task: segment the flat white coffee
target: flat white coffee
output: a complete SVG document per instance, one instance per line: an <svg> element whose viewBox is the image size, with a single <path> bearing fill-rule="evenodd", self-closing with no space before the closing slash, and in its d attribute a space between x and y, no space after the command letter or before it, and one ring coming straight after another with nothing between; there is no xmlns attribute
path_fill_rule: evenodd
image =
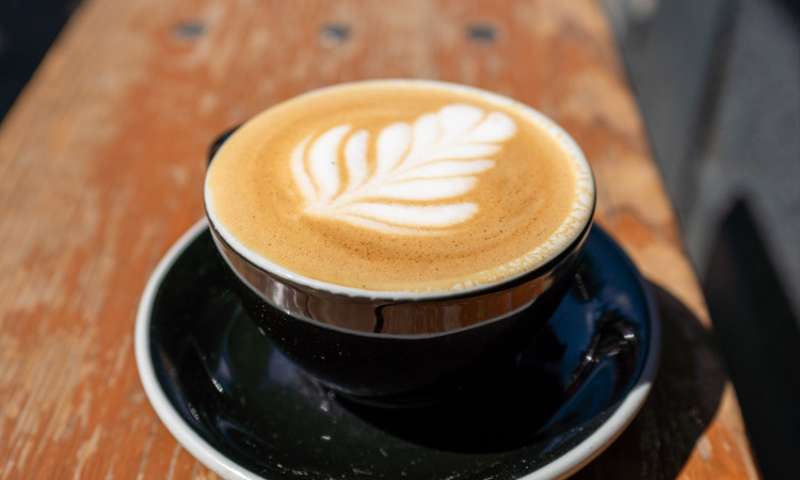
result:
<svg viewBox="0 0 800 480"><path fill-rule="evenodd" d="M374 81L343 85L312 92L280 104L256 116L237 131L216 154L206 179L206 205L210 218L225 240L261 266L297 279L380 292L445 292L498 282L533 269L560 253L582 231L590 217L594 193L590 170L578 148L563 131L535 111L504 98L470 88L427 81Z"/></svg>

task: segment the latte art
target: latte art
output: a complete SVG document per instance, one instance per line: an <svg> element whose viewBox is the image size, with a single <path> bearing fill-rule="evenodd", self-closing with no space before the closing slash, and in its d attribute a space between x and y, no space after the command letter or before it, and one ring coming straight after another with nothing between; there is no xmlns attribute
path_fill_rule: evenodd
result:
<svg viewBox="0 0 800 480"><path fill-rule="evenodd" d="M355 130L349 125L335 126L316 137L309 135L292 151L291 166L294 179L306 202L304 212L310 215L347 222L355 226L392 234L420 235L443 232L446 228L463 222L475 215L480 207L476 202L458 201L458 197L474 189L478 176L495 165L491 157L500 151L502 143L512 137L516 130L515 122L506 114L499 112L487 112L475 106L452 103L433 113L422 114L413 124L397 122L382 128L370 149L370 134L364 129ZM370 152L374 152L375 160L368 159Z"/></svg>
<svg viewBox="0 0 800 480"><path fill-rule="evenodd" d="M590 219L594 196L591 172L581 152L564 131L537 112L512 100L471 88L428 81L383 81L355 83L318 90L275 105L244 124L220 147L210 165L205 184L205 203L208 217L221 238L254 265L301 284L357 295L377 295L395 298L464 290L492 284L524 274L556 257L583 232Z"/></svg>

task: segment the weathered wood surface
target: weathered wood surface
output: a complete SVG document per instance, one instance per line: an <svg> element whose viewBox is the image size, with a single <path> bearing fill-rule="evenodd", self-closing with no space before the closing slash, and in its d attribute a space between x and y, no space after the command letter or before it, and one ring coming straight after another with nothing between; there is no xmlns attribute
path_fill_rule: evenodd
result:
<svg viewBox="0 0 800 480"><path fill-rule="evenodd" d="M199 0L118 2L110 0L86 0L0 128L0 143L0 478L207 478L213 476L180 447L156 418L139 384L132 351L134 314L146 278L167 247L202 214L201 188L207 144L215 135L276 101L325 84L370 77L428 77L473 84L515 97L549 114L569 130L586 151L596 171L599 190L599 221L619 239L656 287L664 321L664 352L657 386L640 416L609 450L578 475L583 478L756 478L735 396L709 340L710 324L698 285L682 249L674 216L651 158L643 127L603 13L596 2L551 0L510 2L410 1L393 3L364 1L311 2ZM320 32L331 21L350 28L346 39ZM484 29L475 37L467 34L474 23L495 28L493 41Z"/></svg>

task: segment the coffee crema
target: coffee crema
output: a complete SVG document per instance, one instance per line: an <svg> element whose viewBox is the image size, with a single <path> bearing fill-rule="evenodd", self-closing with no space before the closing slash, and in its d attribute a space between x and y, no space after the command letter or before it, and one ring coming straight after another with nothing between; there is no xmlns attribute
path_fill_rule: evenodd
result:
<svg viewBox="0 0 800 480"><path fill-rule="evenodd" d="M205 199L209 217L224 240L256 265L301 283L384 292L451 292L499 282L539 267L561 252L584 230L593 209L594 189L590 170L577 145L558 127L536 111L501 96L466 87L431 81L386 80L354 83L317 90L282 103L259 114L237 130L216 153L206 178Z"/></svg>

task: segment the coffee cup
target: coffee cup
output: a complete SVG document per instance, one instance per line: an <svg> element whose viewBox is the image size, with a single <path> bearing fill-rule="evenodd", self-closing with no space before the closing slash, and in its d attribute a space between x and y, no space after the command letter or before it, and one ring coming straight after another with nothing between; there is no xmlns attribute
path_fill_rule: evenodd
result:
<svg viewBox="0 0 800 480"><path fill-rule="evenodd" d="M262 332L290 359L325 386L358 402L384 406L419 405L467 389L505 367L551 316L570 283L592 223L596 192L590 166L576 143L551 120L531 108L504 97L470 87L434 81L410 80L377 80L338 85L310 92L268 109L221 139L212 151L205 186L205 206L212 236L247 311Z"/></svg>

